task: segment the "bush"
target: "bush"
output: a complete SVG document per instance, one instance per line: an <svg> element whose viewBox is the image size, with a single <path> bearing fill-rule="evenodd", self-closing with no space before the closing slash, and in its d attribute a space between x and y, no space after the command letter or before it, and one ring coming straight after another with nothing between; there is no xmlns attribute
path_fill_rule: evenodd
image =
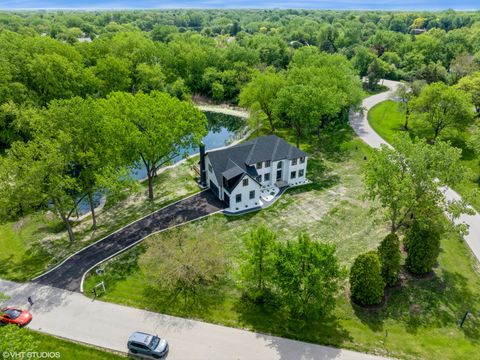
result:
<svg viewBox="0 0 480 360"><path fill-rule="evenodd" d="M360 255L355 259L350 272L350 286L352 299L356 302L361 304L368 305L379 304L382 300L384 292L385 283L382 277L381 268L381 264L377 252L373 251Z"/></svg>
<svg viewBox="0 0 480 360"><path fill-rule="evenodd" d="M406 261L407 268L414 274L425 274L431 271L437 261L438 256L440 252L440 232L433 226L426 224L420 225L419 221L414 221L411 226L406 235L404 243L408 254Z"/></svg>
<svg viewBox="0 0 480 360"><path fill-rule="evenodd" d="M387 286L392 286L396 284L398 280L398 273L399 275L401 257L400 250L400 244L397 234L392 233L387 235L381 243L378 248L378 254L381 264L381 273L384 281Z"/></svg>

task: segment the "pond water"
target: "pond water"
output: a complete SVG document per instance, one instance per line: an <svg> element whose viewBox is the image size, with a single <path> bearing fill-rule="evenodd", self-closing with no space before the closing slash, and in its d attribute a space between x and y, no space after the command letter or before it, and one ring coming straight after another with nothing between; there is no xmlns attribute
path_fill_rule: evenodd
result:
<svg viewBox="0 0 480 360"><path fill-rule="evenodd" d="M236 116L219 113L204 111L208 121L207 129L208 133L202 140L205 145L206 150L209 150L225 146L244 136L246 129L246 124L245 119ZM130 174L133 179L140 180L146 178L146 170L143 164L140 162L132 166ZM173 160L172 163L176 163L182 160L184 157L198 153L199 151L198 147L192 147L184 149L184 153ZM78 205L78 214L81 215L90 211L89 201L85 200ZM96 207L99 203L104 194L98 191L94 196L94 201Z"/></svg>

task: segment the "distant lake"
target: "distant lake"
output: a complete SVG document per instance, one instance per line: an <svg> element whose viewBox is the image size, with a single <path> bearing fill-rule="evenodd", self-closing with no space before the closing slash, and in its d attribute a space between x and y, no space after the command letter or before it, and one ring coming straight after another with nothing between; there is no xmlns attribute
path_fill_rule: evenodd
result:
<svg viewBox="0 0 480 360"><path fill-rule="evenodd" d="M218 8L237 9L272 8L285 9L292 8L350 10L354 9L367 10L439 10L451 8L458 10L472 10L480 8L479 0L460 0L456 1L446 0L370 0L363 1L359 0L341 0L337 1L325 0L303 0L298 1L288 0L233 0L229 1L221 0L171 0L167 1L157 0L107 0L99 2L98 0L1 0L0 9L38 9L42 8L97 9L168 9L191 8Z"/></svg>

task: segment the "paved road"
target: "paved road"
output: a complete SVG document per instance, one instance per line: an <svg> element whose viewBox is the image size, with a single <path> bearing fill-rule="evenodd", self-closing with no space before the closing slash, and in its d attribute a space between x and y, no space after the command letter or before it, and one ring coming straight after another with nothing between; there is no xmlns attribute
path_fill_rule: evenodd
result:
<svg viewBox="0 0 480 360"><path fill-rule="evenodd" d="M30 310L33 314L33 320L28 327L32 329L74 340L126 353L126 341L131 333L138 330L154 333L166 338L171 346L168 360L328 360L379 360L383 358L365 354L302 342L196 321L169 316L99 301L92 301L79 293L32 283L21 284L0 280L0 291L12 297L6 302L10 305L28 307L26 299L31 295L34 303Z"/></svg>
<svg viewBox="0 0 480 360"><path fill-rule="evenodd" d="M364 100L362 104L365 110L363 113L350 113L350 124L359 137L369 145L374 148L378 148L383 144L392 147L375 132L368 122L367 116L368 112L372 107L381 102L390 99L392 94L400 83L398 82L388 80L384 80L384 84L389 88L389 91L368 97ZM470 248L479 262L480 260L480 214L476 213L473 215L462 215L459 219L455 220L456 224L466 223L469 227L469 233L464 238ZM449 201L461 199L460 195L450 188L446 187L442 189L446 197Z"/></svg>
<svg viewBox="0 0 480 360"><path fill-rule="evenodd" d="M97 264L132 246L151 234L175 226L218 212L224 208L224 204L209 191L203 191L165 207L127 226L74 254L54 269L32 280L43 285L49 285L71 291L80 291L83 276L90 269Z"/></svg>

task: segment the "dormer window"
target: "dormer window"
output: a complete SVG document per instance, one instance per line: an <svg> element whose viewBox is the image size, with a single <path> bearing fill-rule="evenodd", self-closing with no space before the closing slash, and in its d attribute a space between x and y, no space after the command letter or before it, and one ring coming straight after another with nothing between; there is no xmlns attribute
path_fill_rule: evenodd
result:
<svg viewBox="0 0 480 360"><path fill-rule="evenodd" d="M257 164L256 162L256 169L262 169L263 162L262 164L262 162L258 162Z"/></svg>

